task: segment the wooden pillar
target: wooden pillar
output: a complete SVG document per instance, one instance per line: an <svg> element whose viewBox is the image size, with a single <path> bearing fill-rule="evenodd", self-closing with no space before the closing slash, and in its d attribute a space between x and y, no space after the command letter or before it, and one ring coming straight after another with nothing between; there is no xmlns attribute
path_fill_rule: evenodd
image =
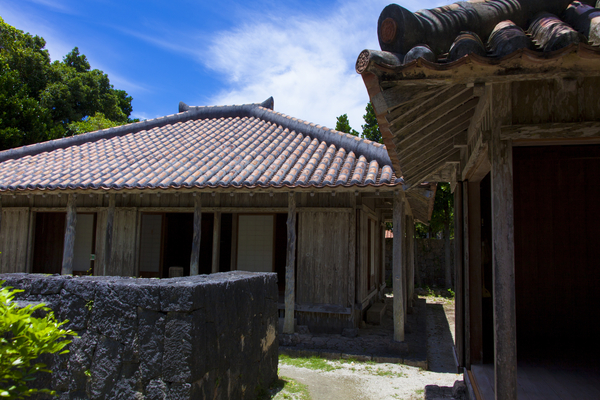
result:
<svg viewBox="0 0 600 400"><path fill-rule="evenodd" d="M499 129L492 131L491 147L492 226L493 286L494 333L495 353L495 393L496 399L517 399L517 362L515 284L514 245L513 181L512 146L511 141L501 141L499 135Z"/></svg>
<svg viewBox="0 0 600 400"><path fill-rule="evenodd" d="M403 342L405 338L404 326L405 318L403 301L404 299L403 284L404 280L403 267L404 212L404 197L400 191L395 191L393 198L393 231L394 235L393 242L393 310L394 332L394 341Z"/></svg>
<svg viewBox="0 0 600 400"><path fill-rule="evenodd" d="M380 240L381 248L380 255L381 259L380 260L380 277L381 277L379 285L382 286L385 284L385 235L386 227L382 213L381 211L379 216L380 220L381 227ZM379 295L383 296L383 292Z"/></svg>
<svg viewBox="0 0 600 400"><path fill-rule="evenodd" d="M454 192L454 259L455 275L454 279L455 287L455 346L458 365L460 372L460 367L464 367L464 295L463 244L463 229L462 225L463 221L462 210L462 182L457 182Z"/></svg>
<svg viewBox="0 0 600 400"><path fill-rule="evenodd" d="M73 269L74 243L75 243L76 225L77 218L76 211L76 194L69 194L68 196L65 234L62 266L61 275L72 275Z"/></svg>
<svg viewBox="0 0 600 400"><path fill-rule="evenodd" d="M409 215L407 228L408 230L407 240L408 242L407 248L408 256L408 303L409 307L413 307L414 297L415 272L414 247L414 217Z"/></svg>
<svg viewBox="0 0 600 400"><path fill-rule="evenodd" d="M290 193L288 203L287 234L287 260L285 278L285 315L284 320L283 333L288 334L294 333L295 294L295 263L296 241L296 202L294 193Z"/></svg>
<svg viewBox="0 0 600 400"><path fill-rule="evenodd" d="M211 272L215 273L219 272L220 248L221 219L221 212L216 210L214 214L213 237L212 260L212 267Z"/></svg>
<svg viewBox="0 0 600 400"><path fill-rule="evenodd" d="M470 369L471 365L471 320L470 311L471 307L470 302L471 295L470 280L470 247L469 212L469 198L470 194L468 181L464 181L461 186L462 188L462 227L463 231L462 235L463 243L463 298L464 317L463 324L464 333L463 337L464 345L464 367ZM456 226L455 233L456 235Z"/></svg>
<svg viewBox="0 0 600 400"><path fill-rule="evenodd" d="M351 195L351 204L352 208L350 213L348 241L349 260L348 281L348 292L347 294L348 298L347 302L349 307L353 309L356 299L356 259L357 231L356 226L357 222L356 211L357 200L355 195Z"/></svg>
<svg viewBox="0 0 600 400"><path fill-rule="evenodd" d="M238 236L238 214L232 214L232 235L231 246L230 269L233 270L237 270L237 258Z"/></svg>
<svg viewBox="0 0 600 400"><path fill-rule="evenodd" d="M408 317L408 311L407 307L408 303L408 250L407 252L408 244L408 222L409 216L407 215L406 204L404 206L404 219L403 217L404 226L402 232L402 238L403 242L402 247L402 262L403 284L403 305L405 324L407 323Z"/></svg>
<svg viewBox="0 0 600 400"><path fill-rule="evenodd" d="M195 193L194 200L194 208L193 231L193 238L191 254L190 267L190 276L197 275L199 274L199 262L201 239L201 224L202 216L201 193Z"/></svg>
<svg viewBox="0 0 600 400"><path fill-rule="evenodd" d="M105 243L103 261L103 266L102 275L107 276L110 270L112 251L112 245L113 229L115 210L116 200L116 196L113 194L109 194L109 204L107 212L107 216L105 236Z"/></svg>

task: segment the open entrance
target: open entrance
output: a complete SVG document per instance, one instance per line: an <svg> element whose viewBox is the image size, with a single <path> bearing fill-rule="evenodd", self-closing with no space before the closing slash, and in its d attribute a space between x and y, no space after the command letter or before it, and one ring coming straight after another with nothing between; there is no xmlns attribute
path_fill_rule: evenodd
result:
<svg viewBox="0 0 600 400"><path fill-rule="evenodd" d="M171 268L182 268L184 276L189 276L190 272L191 254L193 238L193 213L142 213L140 244L140 277L158 277L167 278ZM203 213L201 223L201 239L199 265L199 274L208 274L212 273L214 213ZM219 250L219 272L231 271L232 224L233 216L228 213L221 214L221 224Z"/></svg>
<svg viewBox="0 0 600 400"><path fill-rule="evenodd" d="M61 274L64 246L64 239L66 226L66 212L37 212L35 218L35 228L32 273ZM73 275L89 275L93 274L95 256L96 228L96 213L78 213L75 234L73 266Z"/></svg>
<svg viewBox="0 0 600 400"><path fill-rule="evenodd" d="M596 365L600 347L596 344L600 327L600 308L597 301L600 276L597 248L597 231L600 224L600 212L597 204L600 197L600 187L597 183L600 172L600 145L580 146L524 147L513 148L515 235L515 266L518 356L519 362L550 363L566 368L575 365Z"/></svg>

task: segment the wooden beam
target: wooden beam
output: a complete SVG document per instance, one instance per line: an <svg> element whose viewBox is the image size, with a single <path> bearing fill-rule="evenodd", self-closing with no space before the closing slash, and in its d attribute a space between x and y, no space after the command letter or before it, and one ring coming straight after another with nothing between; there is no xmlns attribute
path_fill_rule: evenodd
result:
<svg viewBox="0 0 600 400"><path fill-rule="evenodd" d="M76 195L69 193L68 197L66 221L66 226L64 244L62 265L61 274L64 275L72 275L73 271L74 243L75 243L76 225L77 220L76 209Z"/></svg>
<svg viewBox="0 0 600 400"><path fill-rule="evenodd" d="M115 194L109 194L109 205L107 211L107 217L105 235L105 242L103 259L102 272L102 276L107 276L110 270L112 251L112 245L113 229L115 210L116 202L116 198Z"/></svg>
<svg viewBox="0 0 600 400"><path fill-rule="evenodd" d="M405 320L403 300L404 299L403 286L404 277L403 270L403 249L404 215L404 195L398 190L394 196L393 227L394 238L393 239L393 311L394 333L394 340L400 342L405 341L404 322Z"/></svg>
<svg viewBox="0 0 600 400"><path fill-rule="evenodd" d="M201 232L202 208L201 197L199 193L194 197L194 207L193 230L193 237L191 254L190 267L190 276L197 275L199 274L199 262L201 243Z"/></svg>
<svg viewBox="0 0 600 400"><path fill-rule="evenodd" d="M600 139L600 122L596 121L583 121L585 122L567 123L555 123L533 124L502 126L501 131L501 140L505 140L512 139L515 146L520 145L526 145L522 142L529 142L534 143L540 141L564 141L578 139L584 139L590 141L594 139Z"/></svg>
<svg viewBox="0 0 600 400"><path fill-rule="evenodd" d="M510 141L501 141L498 134L492 134L491 153L492 218L493 292L495 359L495 387L496 399L517 399L516 307L515 292L514 235L513 186L512 163L512 145Z"/></svg>
<svg viewBox="0 0 600 400"><path fill-rule="evenodd" d="M212 258L212 265L211 272L215 273L219 272L220 252L220 246L221 224L221 211L214 211L213 237Z"/></svg>
<svg viewBox="0 0 600 400"><path fill-rule="evenodd" d="M285 311L283 333L288 334L294 333L295 295L295 269L296 237L296 201L294 193L290 193L288 201L287 235L287 259L285 279L286 280L285 289Z"/></svg>
<svg viewBox="0 0 600 400"><path fill-rule="evenodd" d="M467 360L467 365L483 363L483 315L482 300L483 296L482 273L483 257L482 253L481 208L481 197L480 182L468 182L468 192L467 205L468 215L467 219L469 238L469 265L466 267L469 269L468 282L469 287L468 296L469 317L468 322L469 330L467 334L470 342L469 352L471 357Z"/></svg>

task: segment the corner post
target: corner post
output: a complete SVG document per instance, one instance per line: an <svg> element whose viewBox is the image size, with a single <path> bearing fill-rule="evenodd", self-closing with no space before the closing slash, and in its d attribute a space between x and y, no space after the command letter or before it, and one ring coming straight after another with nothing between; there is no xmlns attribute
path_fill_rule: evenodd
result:
<svg viewBox="0 0 600 400"><path fill-rule="evenodd" d="M405 324L404 305L404 292L403 288L404 284L403 258L404 224L404 200L401 192L398 190L394 192L393 201L393 295L393 311L394 333L394 340L402 343L405 339L404 322Z"/></svg>
<svg viewBox="0 0 600 400"><path fill-rule="evenodd" d="M285 277L285 315L284 320L283 333L288 334L294 333L295 294L295 263L296 241L296 201L294 193L290 193L288 201L287 235L287 261Z"/></svg>
<svg viewBox="0 0 600 400"><path fill-rule="evenodd" d="M201 197L200 193L194 193L194 208L193 231L193 238L191 254L190 269L190 276L197 275L199 274L199 262L201 239L201 226L202 212Z"/></svg>
<svg viewBox="0 0 600 400"><path fill-rule="evenodd" d="M456 313L455 336L455 345L459 367L464 367L464 336L465 332L464 325L464 279L463 256L464 247L463 234L463 205L462 194L463 183L458 180L454 192L454 258L455 276L454 280L455 284L455 309Z"/></svg>
<svg viewBox="0 0 600 400"><path fill-rule="evenodd" d="M517 355L515 281L514 238L513 183L512 142L500 140L499 132L492 132L491 147L492 224L493 290L495 361L494 378L496 399L517 399Z"/></svg>
<svg viewBox="0 0 600 400"><path fill-rule="evenodd" d="M414 242L414 236L415 232L414 225L414 217L409 215L407 228L408 230L408 243L406 251L408 252L408 306L412 308L414 304L414 298L415 276L415 265Z"/></svg>
<svg viewBox="0 0 600 400"><path fill-rule="evenodd" d="M68 196L65 234L63 256L61 275L72 275L73 271L74 243L75 243L76 225L77 220L76 209L76 194L69 194Z"/></svg>

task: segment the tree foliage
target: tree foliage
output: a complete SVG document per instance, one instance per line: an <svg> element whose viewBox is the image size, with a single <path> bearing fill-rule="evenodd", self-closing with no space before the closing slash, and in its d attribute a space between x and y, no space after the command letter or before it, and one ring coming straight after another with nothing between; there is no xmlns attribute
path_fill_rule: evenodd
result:
<svg viewBox="0 0 600 400"><path fill-rule="evenodd" d="M13 290L9 287L3 287L0 291L0 397L8 399L22 399L38 393L56 394L51 389L34 389L28 387L28 383L32 382L37 372L50 372L44 364L37 361L38 357L44 354L63 354L69 351L64 347L72 341L65 339L68 335L75 336L75 332L60 328L66 322L57 322L52 312L42 304L20 308L14 301L14 294L23 290ZM45 317L39 318L31 316L37 309L47 312ZM1 286L5 281L0 281Z"/></svg>
<svg viewBox="0 0 600 400"><path fill-rule="evenodd" d="M25 33L7 24L0 17L0 150L81 133L70 128L71 124L82 121L101 113L107 119L116 124L127 123L132 109L131 103L132 99L125 91L114 89L107 75L100 70L92 69L87 59L76 47L60 61L51 62L49 54L45 47L46 43L43 38Z"/></svg>
<svg viewBox="0 0 600 400"><path fill-rule="evenodd" d="M359 136L378 143L384 143L378 125L377 119L371 102L369 102L366 107L363 117L365 124L361 125L362 129L362 134L351 128L347 114L344 114L336 118L336 125L335 129L342 132L349 133L355 136Z"/></svg>
<svg viewBox="0 0 600 400"><path fill-rule="evenodd" d="M363 130L362 136L367 139L377 143L383 143L383 139L380 131L375 113L373 106L370 101L365 108L366 112L363 117L365 124L361 126Z"/></svg>
<svg viewBox="0 0 600 400"><path fill-rule="evenodd" d="M343 132L348 133L354 136L359 136L359 133L355 130L351 128L347 114L344 114L336 118L336 123L335 130Z"/></svg>

